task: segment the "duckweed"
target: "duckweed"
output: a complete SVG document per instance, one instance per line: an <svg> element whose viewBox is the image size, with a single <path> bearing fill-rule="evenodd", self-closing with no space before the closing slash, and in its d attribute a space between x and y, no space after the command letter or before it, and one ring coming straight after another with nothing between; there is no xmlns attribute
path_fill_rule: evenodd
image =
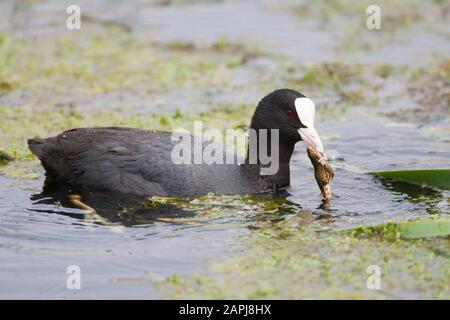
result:
<svg viewBox="0 0 450 320"><path fill-rule="evenodd" d="M247 240L248 250L244 253L212 263L213 276L204 276L200 282L190 277L183 277L182 281L172 282L174 275L160 282L159 287L171 298L262 299L309 299L313 298L334 299L363 299L372 298L379 299L422 298L449 299L450 261L447 254L449 241L440 237L431 242L420 240L401 241L397 236L395 224L389 223L372 231L385 236L379 238L369 238L361 237L360 230L351 234L322 233L318 224L298 227L283 223L274 223L269 226L260 228L252 233ZM370 290L367 286L368 277L367 268L373 264L381 269L381 290Z"/></svg>

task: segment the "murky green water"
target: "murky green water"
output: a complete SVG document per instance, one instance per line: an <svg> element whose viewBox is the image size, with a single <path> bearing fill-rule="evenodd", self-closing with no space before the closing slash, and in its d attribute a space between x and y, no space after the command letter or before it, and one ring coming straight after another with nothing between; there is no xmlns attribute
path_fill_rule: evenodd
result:
<svg viewBox="0 0 450 320"><path fill-rule="evenodd" d="M88 215L70 203L67 192L40 195L43 180L24 180L1 177L0 208L1 213L0 236L2 263L0 276L2 284L0 292L2 297L55 298L61 297L94 298L102 297L117 298L154 298L160 296L151 283L171 274L188 275L194 273L208 273L208 262L247 248L239 243L241 237L249 234L252 227L264 221L285 219L304 209L311 210L315 219L327 214L335 217L325 228L348 228L353 226L381 223L386 221L425 217L434 213L449 213L449 193L400 184L384 183L364 172L385 169L446 167L450 156L447 142L434 141L424 136L416 126L391 123L384 120L357 115L339 121L320 123L319 130L327 139L325 143L329 153L343 159L332 162L336 176L333 185L334 198L327 206L322 205L311 167L303 151L305 145L299 144L292 160L292 187L286 200L281 199L273 204L270 198L213 197L191 202L187 200L178 205L167 204L146 208L128 199L93 193L83 198L85 203L97 209L99 216ZM79 265L82 271L82 290L66 290L66 268L71 264ZM124 212L123 207L134 207L135 212ZM173 222L157 219L174 218Z"/></svg>
<svg viewBox="0 0 450 320"><path fill-rule="evenodd" d="M450 214L450 192L379 180L366 172L372 171L450 167L450 147L448 107L427 111L414 109L417 103L403 89L412 87L413 81L395 78L381 79L381 88L364 87L364 94L377 96L381 101L375 106L366 106L365 99L353 104L341 91L353 88L337 86L336 93L330 93L328 85L305 83L306 92L319 100L318 108L336 105L338 116L330 116L331 110L319 111L322 120L317 125L336 175L332 187L334 197L329 203L323 204L303 142L298 144L292 159L290 195L276 198L247 196L223 197L213 195L188 199L170 199L156 203L95 192L82 195L83 202L96 209L96 214L88 214L72 204L67 190L43 190L43 170L27 160L22 134L50 133L74 125L91 124L87 116L73 117L61 125L59 117L50 117L54 109L47 109L49 104L61 109L91 111L114 106L115 113L130 112L143 118L166 113L176 109L209 109L219 101L237 105L254 105L261 96L276 87L291 85L294 81L278 70L281 60L296 72L309 64L341 59L345 62L400 64L407 69L416 64L426 64L434 53L443 55L450 42L438 31L431 37L406 37L402 43L384 45L378 51L356 52L336 48L337 42L331 31L292 14L292 10L275 2L220 2L165 6L137 3L127 9L118 1L82 1L80 5L93 15L129 25L134 33L122 37L146 38L147 32L174 46L181 46L174 41L211 43L223 37L248 44L257 44L269 53L226 71L226 75L213 70L212 85L200 77L211 72L209 65L197 73L194 65L183 66L187 79L176 86L164 83L150 83L152 90L139 87L124 88L101 79L105 87L93 89L80 80L80 93L72 90L73 82L54 88L40 87L39 75L29 76L38 83L28 87L13 77L11 90L0 95L0 104L10 108L32 108L49 111L49 124L39 131L5 130L1 136L15 141L1 141L0 147L8 151L17 149L19 165L37 173L37 179L29 179L13 170L13 174L0 175L0 298L162 298L167 293L157 285L173 274L187 278L194 274L220 279L213 265L242 254L251 256L260 249L248 244L260 228L307 213L311 224L321 230L335 230L382 223ZM30 5L20 2L7 1L3 6L12 12L12 26L18 29L19 37L49 37L67 32L56 27L62 3L50 1ZM82 290L67 290L67 268L70 264L81 267ZM175 50L158 62L170 61L162 70L177 75L170 63L180 57L193 60L200 53ZM398 289L399 297L421 297L420 289ZM116 56L120 55L121 46L115 46L114 39L106 41L99 36L99 47L106 43ZM19 112L17 123L35 128L40 126ZM264 243L259 246L282 256L276 239L273 248ZM332 282L322 291L330 293L327 297L339 297ZM53 85L61 82L48 67L48 82ZM448 297L448 285L443 284L438 297ZM119 120L95 115L97 123ZM249 118L232 121L233 125L249 124ZM221 120L207 114L202 119L216 123ZM131 69L129 78L146 76ZM157 126L167 126L170 120L160 118ZM68 50L62 53L73 59L78 55ZM208 64L220 64L222 55L216 58ZM132 53L139 53L139 45L132 44ZM272 296L291 297L281 291ZM114 79L120 84L126 72ZM262 292L246 297L266 297ZM235 63L233 54L227 53L232 59L227 64ZM364 273L363 266L352 274ZM436 273L446 269L438 264ZM407 121L403 121L402 113L408 113ZM79 58L90 62L89 55ZM127 120L142 126L144 122ZM288 276L276 270L286 281ZM11 25L1 28L9 32ZM8 120L15 115L5 113ZM26 20L27 13L35 18ZM337 252L336 257L348 255Z"/></svg>

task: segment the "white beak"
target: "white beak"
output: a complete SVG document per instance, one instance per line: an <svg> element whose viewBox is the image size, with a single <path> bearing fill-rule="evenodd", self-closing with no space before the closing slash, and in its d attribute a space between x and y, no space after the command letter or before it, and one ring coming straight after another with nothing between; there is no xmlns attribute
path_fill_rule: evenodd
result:
<svg viewBox="0 0 450 320"><path fill-rule="evenodd" d="M314 127L315 109L315 104L311 99L304 97L300 97L295 100L295 107L298 115L301 122L307 128L302 128L298 129L298 131L303 141L304 141L320 153L326 158L324 150L323 144L319 135Z"/></svg>
<svg viewBox="0 0 450 320"><path fill-rule="evenodd" d="M310 127L306 128L300 128L298 131L302 139L302 140L325 156L323 144L319 135L315 129L314 127Z"/></svg>

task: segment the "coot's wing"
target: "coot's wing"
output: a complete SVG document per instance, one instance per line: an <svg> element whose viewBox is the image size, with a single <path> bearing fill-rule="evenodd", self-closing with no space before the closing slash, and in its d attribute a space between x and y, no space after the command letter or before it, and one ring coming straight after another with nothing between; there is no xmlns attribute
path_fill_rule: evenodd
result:
<svg viewBox="0 0 450 320"><path fill-rule="evenodd" d="M94 188L97 188L141 195L167 195L166 191L158 181L159 176L167 175L171 171L173 164L170 160L171 145L170 140L170 133L126 128L83 128L66 131L58 136L59 145L72 174L72 183Z"/></svg>

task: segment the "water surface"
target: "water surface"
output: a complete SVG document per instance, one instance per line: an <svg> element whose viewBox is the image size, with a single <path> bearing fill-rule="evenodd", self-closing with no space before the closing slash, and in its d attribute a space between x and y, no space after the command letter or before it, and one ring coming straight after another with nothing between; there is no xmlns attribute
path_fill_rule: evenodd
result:
<svg viewBox="0 0 450 320"><path fill-rule="evenodd" d="M404 88L409 86L408 80L383 79L384 87L376 93L382 98L379 107L351 106L343 116L316 124L336 174L332 187L334 198L328 203L322 203L303 142L298 144L291 163L291 188L287 197L203 197L199 199L185 199L161 204L94 192L82 196L82 201L94 208L98 214L88 214L71 203L69 190L43 190L44 172L40 168L38 180L0 176L0 298L160 298L165 296L154 284L170 275L210 274L210 263L249 249L245 238L252 234L255 226L291 217L301 212L311 212L313 219L327 220L321 227L327 229L350 228L363 225L449 214L449 192L378 179L366 172L407 169L450 168L450 142L448 117L435 113L436 122L397 123L392 118L382 117L378 113L409 112L409 107L417 107ZM253 104L267 91L251 85L267 74L266 88L281 85L283 78L272 80L271 75L277 75L278 60L292 59L291 64L300 71L303 64L327 62L403 64L410 67L428 63L437 54L448 52L450 42L444 33L430 33L422 28L405 34L401 41L389 42L372 51L358 51L336 50L341 38L327 28L318 28L317 17L297 17L278 1L218 1L164 6L146 1L125 2L121 1L91 0L78 2L85 16L96 17L82 26L89 32L104 28L101 21L108 21L125 30L130 37L155 38L170 45L177 42L209 44L226 39L230 42L259 47L267 54L229 71L232 85L218 85L201 88L189 86L172 91L160 90L152 95L141 95L133 90L124 93L120 90L74 98L70 90L58 94L52 91L30 92L13 91L0 97L0 103L9 106L33 105L37 109L58 99L59 104L89 109L130 106L142 117L180 109L207 108L219 101L229 101L232 105ZM11 1L0 3L0 30L25 39L75 35L65 28L65 9L72 1ZM67 268L70 264L81 267L82 290L67 290ZM318 88L315 99L328 101L330 97L322 97L329 88ZM181 50L180 56L199 53ZM398 100L388 100L391 93L398 96ZM364 28L361 39L368 35Z"/></svg>
<svg viewBox="0 0 450 320"><path fill-rule="evenodd" d="M131 199L121 199L116 196L93 193L83 200L98 210L99 216L87 214L69 202L69 193L42 194L43 177L35 180L0 177L0 248L2 260L0 272L0 298L158 298L160 294L153 284L168 275L175 273L182 275L208 272L208 263L226 255L246 250L246 246L239 241L242 236L248 235L252 226L265 220L282 219L304 210L311 210L315 218L331 214L334 218L329 224L329 228L347 228L361 224L374 224L391 220L426 217L434 213L449 213L449 193L400 183L383 182L365 172L379 170L448 167L450 156L448 141L433 140L423 134L418 125L408 125L393 123L383 118L354 113L341 120L330 121L318 124L318 130L323 135L330 157L334 158L335 178L333 185L334 199L327 205L322 204L311 166L304 152L305 146L299 143L293 156L290 195L275 207L264 206L271 199L250 199L246 197L214 197L197 201L186 200L182 205L140 206ZM82 273L82 290L66 290L66 268L72 264L80 266ZM123 212L127 206L135 208L134 212Z"/></svg>

